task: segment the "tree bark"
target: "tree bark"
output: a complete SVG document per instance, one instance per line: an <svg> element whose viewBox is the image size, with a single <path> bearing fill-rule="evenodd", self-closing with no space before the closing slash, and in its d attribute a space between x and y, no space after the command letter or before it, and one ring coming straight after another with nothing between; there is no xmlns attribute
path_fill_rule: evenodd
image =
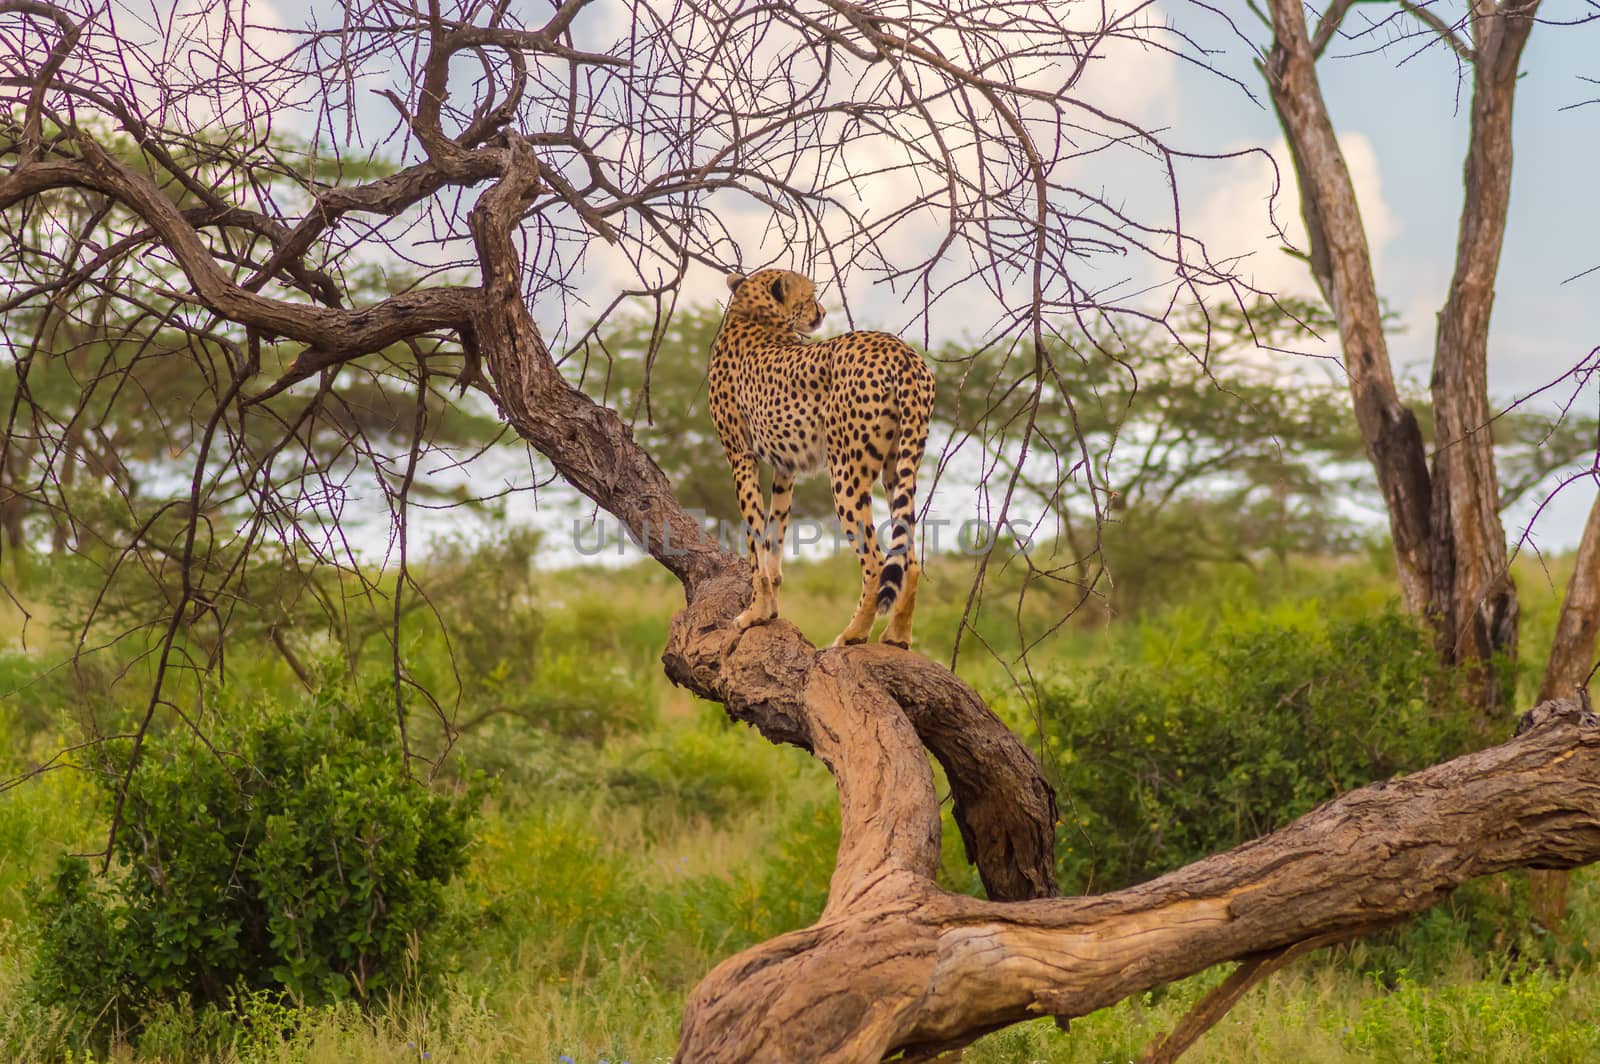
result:
<svg viewBox="0 0 1600 1064"><path fill-rule="evenodd" d="M1274 39L1265 72L1270 95L1291 152L1311 249L1312 272L1335 317L1355 415L1388 512L1403 600L1408 610L1421 616L1428 613L1434 579L1431 517L1432 495L1423 439L1414 414L1399 399L1388 354L1370 254L1354 187L1317 79L1315 54L1300 0L1270 0Z"/></svg>
<svg viewBox="0 0 1600 1064"><path fill-rule="evenodd" d="M1520 60L1539 0L1472 0L1470 49L1447 27L1436 27L1472 66L1473 86L1465 187L1451 288L1438 320L1432 380L1436 438L1432 472L1414 415L1399 401L1383 334L1373 270L1355 193L1318 81L1315 60L1351 5L1333 5L1312 39L1300 0L1270 0L1274 43L1265 71L1271 96L1291 151L1310 243L1312 272L1336 317L1355 413L1388 510L1404 602L1433 626L1441 661L1474 664L1479 676L1478 702L1489 715L1504 707L1508 693L1493 658L1516 659L1519 606L1508 566L1491 432L1487 377L1488 332L1510 193L1514 89Z"/></svg>
<svg viewBox="0 0 1600 1064"><path fill-rule="evenodd" d="M1219 963L1324 935L1349 933L1421 911L1464 880L1521 865L1568 867L1600 857L1600 720L1571 701L1536 706L1513 741L1406 777L1348 793L1276 833L1134 888L1103 896L1000 903L945 893L932 883L924 850L881 848L869 859L840 853L860 871L843 884L836 877L828 911L815 926L778 937L721 963L692 993L683 1022L679 1061L874 1061L901 1049L911 1057L960 1046L988 1030L1041 1015L1078 1016ZM874 708L853 707L821 698L809 703L824 728L847 741L831 751L841 787L845 836L858 839L868 823L886 840L904 815L908 834L918 838L928 815L905 797L846 783L858 772L872 780L886 748L915 759ZM848 661L854 650L821 652Z"/></svg>
<svg viewBox="0 0 1600 1064"><path fill-rule="evenodd" d="M809 707L843 702L874 706L879 719L908 716L913 729L900 738L924 744L944 766L952 791L954 816L989 896L1008 900L1053 895L1055 799L1034 756L953 673L919 655L879 645L856 648L847 666L813 648L793 625L780 621L739 634L728 627L751 593L746 560L722 552L681 508L665 476L632 439L619 417L568 385L557 370L520 293L520 266L511 237L537 185L537 169L525 143L512 136L509 174L483 196L468 218L482 262L486 296L469 334L495 379L503 413L515 429L549 460L567 481L617 518L658 562L680 577L688 607L675 617L663 662L672 680L724 704L731 716L755 724L771 741L795 744L828 760L836 740ZM937 860L938 812L934 801L924 825L897 828L892 848L919 868L931 835L933 860ZM908 769L895 779L895 793L931 793L932 781ZM822 659L831 671L813 675ZM927 771L919 743L916 761ZM856 848L847 838L840 855ZM850 879L841 857L839 876Z"/></svg>
<svg viewBox="0 0 1600 1064"><path fill-rule="evenodd" d="M1510 195L1513 103L1521 56L1538 5L1537 0L1499 4L1475 0L1472 13L1473 87L1464 196L1458 234L1455 268L1448 297L1438 319L1432 380L1435 420L1432 523L1434 548L1432 609L1437 612L1441 654L1447 662L1482 662L1482 704L1489 710L1504 705L1507 692L1488 662L1497 655L1515 659L1519 611L1515 588L1509 575L1504 531L1498 513L1499 494L1487 386L1487 346L1492 305Z"/></svg>

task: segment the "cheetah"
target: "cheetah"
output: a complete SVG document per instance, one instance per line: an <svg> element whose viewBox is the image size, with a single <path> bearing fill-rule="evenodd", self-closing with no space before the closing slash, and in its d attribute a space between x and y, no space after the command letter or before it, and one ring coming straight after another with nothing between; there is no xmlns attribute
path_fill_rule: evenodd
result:
<svg viewBox="0 0 1600 1064"><path fill-rule="evenodd" d="M708 373L709 410L733 474L752 572L752 601L734 622L740 630L771 621L778 613L776 590L782 582L781 556L795 477L827 467L841 531L857 552L863 579L861 595L851 620L834 642L835 646L866 642L876 615L890 614L882 642L909 648L919 569L913 547L916 471L925 449L934 395L934 377L921 357L899 338L882 332L858 331L815 342L801 338L816 331L825 316L811 280L789 270L764 269L748 277L729 273L730 302L711 351ZM872 513L871 487L880 475L890 500L891 528L887 553L880 553ZM770 502L764 514L756 460L765 461L774 469Z"/></svg>

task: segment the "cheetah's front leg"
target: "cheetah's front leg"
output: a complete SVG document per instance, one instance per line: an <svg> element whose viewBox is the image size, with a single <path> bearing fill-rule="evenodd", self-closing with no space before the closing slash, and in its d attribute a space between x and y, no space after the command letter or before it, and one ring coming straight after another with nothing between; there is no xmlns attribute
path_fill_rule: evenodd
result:
<svg viewBox="0 0 1600 1064"><path fill-rule="evenodd" d="M795 475L778 470L774 474L764 538L765 555L763 569L775 593L782 583L782 555L791 507Z"/></svg>
<svg viewBox="0 0 1600 1064"><path fill-rule="evenodd" d="M762 502L755 458L748 454L729 454L738 502L745 525L747 551L752 573L752 597L750 606L735 618L735 626L740 630L769 622L777 616L776 593L767 569Z"/></svg>

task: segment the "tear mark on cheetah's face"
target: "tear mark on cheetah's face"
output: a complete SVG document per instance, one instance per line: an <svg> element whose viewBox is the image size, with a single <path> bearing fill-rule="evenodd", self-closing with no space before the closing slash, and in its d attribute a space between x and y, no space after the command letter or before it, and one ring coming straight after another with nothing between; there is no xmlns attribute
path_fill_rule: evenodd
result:
<svg viewBox="0 0 1600 1064"><path fill-rule="evenodd" d="M796 476L827 467L838 519L862 566L863 587L856 611L834 645L866 641L877 613L890 614L883 641L908 647L919 569L913 549L916 472L925 448L934 393L934 379L921 357L900 339L884 332L858 331L812 343L802 337L818 330L825 315L812 280L792 271L767 269L748 276L728 275L732 297L711 354L707 385L712 417L732 470L752 567L753 601L735 622L741 629L772 620L777 614L776 588L782 583L781 555ZM891 526L887 551L880 552L872 512L871 486L881 478L890 502ZM771 500L763 506L756 461L766 461L774 470Z"/></svg>

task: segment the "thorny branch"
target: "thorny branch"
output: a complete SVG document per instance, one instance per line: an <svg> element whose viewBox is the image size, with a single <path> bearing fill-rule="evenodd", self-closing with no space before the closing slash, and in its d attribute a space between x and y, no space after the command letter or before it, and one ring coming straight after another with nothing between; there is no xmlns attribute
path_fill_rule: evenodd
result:
<svg viewBox="0 0 1600 1064"><path fill-rule="evenodd" d="M1175 302L1237 297L1243 287L1180 227L1177 208L1139 220L1068 178L1083 161L1123 152L1154 160L1174 190L1176 149L1077 92L1109 49L1125 41L1186 54L1190 42L1133 11L1074 26L1056 9L1018 2L886 11L856 4L633 4L630 30L614 40L580 1L560 4L542 24L522 24L508 6L348 0L332 25L297 33L252 25L253 9L215 0L157 27L130 27L90 4L13 0L0 6L11 32L0 79L26 99L0 177L7 240L0 302L16 329L7 434L0 446L8 551L50 526L58 542L104 543L120 560L113 569L164 587L157 671L141 737L163 701L175 652L208 631L200 672L214 670L252 573L287 554L349 571L359 592L378 593L346 537L351 480L367 461L384 485L384 454L409 454L400 499L445 438L411 439L403 411L438 408L430 380L498 396L479 371L482 309L505 281L553 327L558 365L591 343L632 291L665 315L697 268L721 270L774 251L840 287L861 270L915 295L922 322L944 294L968 279L986 290L1014 386L1028 399L1021 419L983 430L984 450L1058 452L1028 412L1072 397L1051 384L1060 321L1114 325L1122 314L1161 324L1142 300L1115 301L1092 275L1097 259L1136 257ZM512 278L491 277L463 222L474 188L523 174ZM127 442L150 432L187 457L189 492L166 507L144 497L165 474ZM29 386L51 367L71 365L78 392L59 401ZM343 608L304 578L292 598L338 625ZM1056 463L1054 494L1096 468L1079 441L1077 456ZM92 487L120 500L114 522L90 520L78 495ZM632 276L606 294L601 319L583 323L578 307L617 270ZM1039 568L1030 557L1028 578L1084 584L1081 563ZM122 614L118 595L91 612L77 642ZM1025 458L1009 462L997 510L1008 514ZM383 158L356 148L397 113L399 141L375 137ZM130 421L128 395L147 395L151 425ZM170 381L182 381L186 411L161 410ZM217 524L220 511L251 515L239 525ZM983 599L979 576L965 622Z"/></svg>

